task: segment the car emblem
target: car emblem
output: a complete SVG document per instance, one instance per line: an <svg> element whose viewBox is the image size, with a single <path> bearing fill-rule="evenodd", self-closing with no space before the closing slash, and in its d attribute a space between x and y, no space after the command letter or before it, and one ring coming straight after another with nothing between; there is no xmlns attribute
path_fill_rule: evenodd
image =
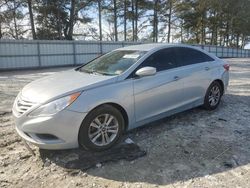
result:
<svg viewBox="0 0 250 188"><path fill-rule="evenodd" d="M20 106L21 104L19 100L17 102L17 106Z"/></svg>

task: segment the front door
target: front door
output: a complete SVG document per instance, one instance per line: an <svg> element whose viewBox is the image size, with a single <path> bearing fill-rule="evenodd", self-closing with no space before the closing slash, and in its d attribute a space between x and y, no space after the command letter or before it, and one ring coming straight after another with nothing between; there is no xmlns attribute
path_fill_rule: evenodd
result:
<svg viewBox="0 0 250 188"><path fill-rule="evenodd" d="M182 96L182 91L183 85L181 77L181 71L176 65L174 52L172 48L168 48L156 52L144 61L137 69L147 66L155 67L157 69L157 73L155 75L146 77L136 78L133 80L135 107L135 112L136 122L143 121L161 114L170 110L172 110L178 107L183 103Z"/></svg>

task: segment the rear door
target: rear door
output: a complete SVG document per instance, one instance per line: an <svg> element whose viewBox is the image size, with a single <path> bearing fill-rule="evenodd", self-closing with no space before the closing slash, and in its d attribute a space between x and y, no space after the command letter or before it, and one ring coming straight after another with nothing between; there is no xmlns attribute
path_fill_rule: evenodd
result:
<svg viewBox="0 0 250 188"><path fill-rule="evenodd" d="M155 75L133 79L134 94L135 106L135 113L136 121L139 122L163 113L176 108L182 104L182 100L183 84L181 79L179 79L181 76L181 71L177 67L174 48L167 48L156 52L146 59L135 71L143 67L148 66L154 67L157 69L157 73Z"/></svg>
<svg viewBox="0 0 250 188"><path fill-rule="evenodd" d="M176 48L177 59L177 63L182 67L183 72L182 77L184 85L183 86L183 93L184 91L183 100L184 98L186 104L193 103L202 103L207 89L211 81L213 70L212 71L213 66L211 65L213 65L212 61L214 61L214 59L202 52L198 50L190 48L184 47L180 47Z"/></svg>

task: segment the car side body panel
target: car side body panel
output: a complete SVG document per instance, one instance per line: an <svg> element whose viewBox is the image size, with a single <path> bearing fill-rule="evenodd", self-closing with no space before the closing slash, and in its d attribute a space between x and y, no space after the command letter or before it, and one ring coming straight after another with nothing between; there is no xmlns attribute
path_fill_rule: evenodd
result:
<svg viewBox="0 0 250 188"><path fill-rule="evenodd" d="M132 81L130 80L123 80L125 81L121 81L114 83L116 84L104 85L104 86L91 89L82 92L82 93L73 104L68 107L68 110L85 113L83 112L88 112L99 106L104 104L111 103L117 104L123 108L126 112L128 117L129 126L130 125L134 124L135 121L134 116L134 105L133 88Z"/></svg>
<svg viewBox="0 0 250 188"><path fill-rule="evenodd" d="M186 104L198 101L203 100L207 89L211 83L212 79L211 75L214 70L211 66L211 62L203 62L205 63L200 63L181 67L183 70L182 81L183 79L183 93L182 97Z"/></svg>

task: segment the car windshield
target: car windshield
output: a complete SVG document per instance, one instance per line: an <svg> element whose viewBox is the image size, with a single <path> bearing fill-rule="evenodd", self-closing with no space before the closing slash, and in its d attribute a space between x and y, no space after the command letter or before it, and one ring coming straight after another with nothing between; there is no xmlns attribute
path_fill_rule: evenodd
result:
<svg viewBox="0 0 250 188"><path fill-rule="evenodd" d="M95 59L89 63L80 68L79 71L84 72L91 73L95 73L105 75L120 75L136 62L146 53L145 51L125 50L117 50L119 51L114 51L112 52Z"/></svg>

